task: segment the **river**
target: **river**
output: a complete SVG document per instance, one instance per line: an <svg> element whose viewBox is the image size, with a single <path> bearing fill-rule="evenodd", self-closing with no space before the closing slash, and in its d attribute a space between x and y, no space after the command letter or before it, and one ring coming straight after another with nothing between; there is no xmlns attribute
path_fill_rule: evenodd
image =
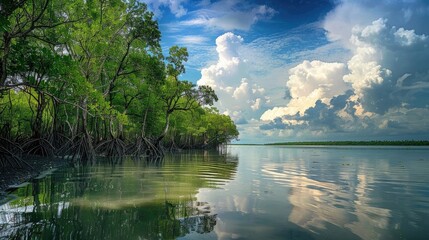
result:
<svg viewBox="0 0 429 240"><path fill-rule="evenodd" d="M28 184L24 184L8 196L8 200L0 206L0 239L427 239L429 227L429 147L419 147L295 146L230 146L222 152L212 151L187 151L167 155L162 161L154 162L126 158L121 160L101 159L95 164L86 166L74 165L48 172Z"/></svg>

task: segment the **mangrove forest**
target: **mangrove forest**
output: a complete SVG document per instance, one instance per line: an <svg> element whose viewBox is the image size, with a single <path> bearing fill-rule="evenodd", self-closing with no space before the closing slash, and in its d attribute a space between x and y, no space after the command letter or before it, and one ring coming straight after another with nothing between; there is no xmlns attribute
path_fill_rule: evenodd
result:
<svg viewBox="0 0 429 240"><path fill-rule="evenodd" d="M112 157L125 155L159 157L168 149L207 148L216 147L237 138L239 132L230 117L220 113L212 104L219 99L210 86L199 86L179 78L184 73L188 55L187 48L174 46L169 49L168 55L161 50L161 35L157 21L144 3L134 0L0 0L0 166L25 166L25 155L60 156L75 160L93 161L97 155Z"/></svg>

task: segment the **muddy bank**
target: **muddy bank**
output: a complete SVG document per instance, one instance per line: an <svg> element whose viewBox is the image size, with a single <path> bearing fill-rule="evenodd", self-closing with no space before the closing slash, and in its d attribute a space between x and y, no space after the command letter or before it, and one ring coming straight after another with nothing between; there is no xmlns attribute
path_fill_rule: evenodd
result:
<svg viewBox="0 0 429 240"><path fill-rule="evenodd" d="M58 168L64 166L71 161L60 158L56 158L38 157L31 156L24 160L33 168L26 167L28 168L15 169L17 168L8 167L0 168L0 200L5 197L7 190L16 185L29 181L34 178L38 176L43 172L54 168Z"/></svg>

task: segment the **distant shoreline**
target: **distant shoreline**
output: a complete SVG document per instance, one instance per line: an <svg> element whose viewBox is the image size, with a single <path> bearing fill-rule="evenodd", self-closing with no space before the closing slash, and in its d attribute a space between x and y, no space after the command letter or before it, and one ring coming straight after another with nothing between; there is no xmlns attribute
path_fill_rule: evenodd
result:
<svg viewBox="0 0 429 240"><path fill-rule="evenodd" d="M314 141L292 142L282 142L276 143L254 144L230 144L233 145L252 145L273 146L295 145L304 146L314 145L319 146L429 146L429 141L423 141L407 140L405 141Z"/></svg>

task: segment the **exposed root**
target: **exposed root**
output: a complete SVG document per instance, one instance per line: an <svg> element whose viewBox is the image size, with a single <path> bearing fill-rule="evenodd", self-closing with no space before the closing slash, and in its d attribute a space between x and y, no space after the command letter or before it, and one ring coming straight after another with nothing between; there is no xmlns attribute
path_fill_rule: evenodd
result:
<svg viewBox="0 0 429 240"><path fill-rule="evenodd" d="M63 134L56 132L52 134L51 141L52 145L56 148L54 149L61 149L63 146L68 144L71 140L70 138Z"/></svg>
<svg viewBox="0 0 429 240"><path fill-rule="evenodd" d="M121 139L117 138L112 138L114 139L107 140L102 142L95 148L96 152L101 154L107 157L121 157L125 156L126 152L126 145Z"/></svg>
<svg viewBox="0 0 429 240"><path fill-rule="evenodd" d="M23 151L29 155L49 156L50 157L54 156L56 148L50 143L49 138L40 137L42 138L31 138L26 141L23 145Z"/></svg>
<svg viewBox="0 0 429 240"><path fill-rule="evenodd" d="M164 155L162 149L154 144L148 139L144 137L141 137L136 140L136 142L129 147L128 152L132 155L137 157L138 156L143 156L151 158L162 158Z"/></svg>
<svg viewBox="0 0 429 240"><path fill-rule="evenodd" d="M7 139L3 138L0 137L0 166L3 167L9 166L12 167L22 168L27 167L32 168L28 163L21 158L23 150L22 149L18 144L11 141Z"/></svg>
<svg viewBox="0 0 429 240"><path fill-rule="evenodd" d="M168 150L171 154L173 152L180 151L181 149L181 147L178 147L175 142L173 138L172 140L169 147L168 146Z"/></svg>
<svg viewBox="0 0 429 240"><path fill-rule="evenodd" d="M143 138L138 138L135 142L128 147L127 152L129 154L136 157L144 156L147 154L146 149L147 151L147 147Z"/></svg>
<svg viewBox="0 0 429 240"><path fill-rule="evenodd" d="M92 144L91 136L90 138L89 134L81 133L73 138L73 139L67 142L58 152L59 152L61 156L71 159L73 161L79 161L83 163L94 163L96 158L96 154Z"/></svg>
<svg viewBox="0 0 429 240"><path fill-rule="evenodd" d="M66 158L80 164L93 163L95 162L97 154L111 158L112 163L117 163L121 161L123 156L130 155L137 158L145 158L150 162L161 162L164 156L164 151L160 144L155 144L150 139L143 137L139 138L132 144L127 146L125 142L118 138L111 139L100 143L95 149L93 146L91 136L86 133L82 133L70 139L63 135L59 134L38 138L31 138L25 141L21 148L18 144L4 138L0 138L0 167L7 166L20 167L31 166L21 158L22 152L28 155L49 156L47 157L58 156Z"/></svg>

